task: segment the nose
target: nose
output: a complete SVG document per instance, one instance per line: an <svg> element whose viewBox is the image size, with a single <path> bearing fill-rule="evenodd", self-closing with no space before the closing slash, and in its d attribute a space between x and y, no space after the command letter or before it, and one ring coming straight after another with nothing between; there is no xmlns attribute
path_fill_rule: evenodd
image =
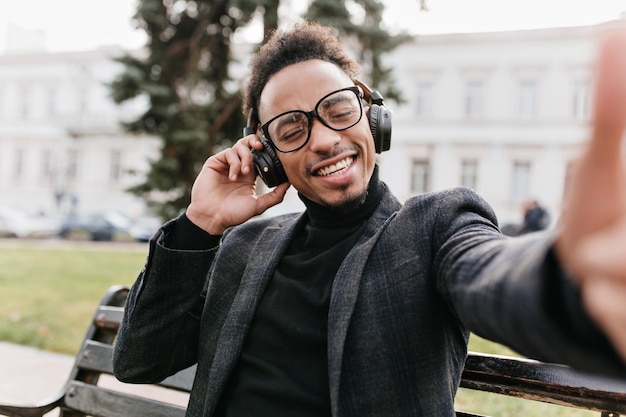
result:
<svg viewBox="0 0 626 417"><path fill-rule="evenodd" d="M336 145L341 141L341 132L336 131L328 127L315 117L311 121L309 145L310 143L310 150L317 153L328 153Z"/></svg>

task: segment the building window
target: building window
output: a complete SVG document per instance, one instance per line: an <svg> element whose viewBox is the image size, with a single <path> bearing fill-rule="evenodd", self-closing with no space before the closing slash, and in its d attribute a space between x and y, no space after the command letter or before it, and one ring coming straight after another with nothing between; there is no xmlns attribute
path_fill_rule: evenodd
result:
<svg viewBox="0 0 626 417"><path fill-rule="evenodd" d="M574 120L583 122L589 120L590 114L590 90L589 85L586 81L578 80L573 83L572 90L572 115Z"/></svg>
<svg viewBox="0 0 626 417"><path fill-rule="evenodd" d="M87 89L83 87L79 87L77 91L77 100L78 112L81 114L85 114L88 110L88 93Z"/></svg>
<svg viewBox="0 0 626 417"><path fill-rule="evenodd" d="M51 88L48 90L47 97L47 111L49 116L55 116L57 113L56 100L57 102L57 91L55 88Z"/></svg>
<svg viewBox="0 0 626 417"><path fill-rule="evenodd" d="M76 180L78 176L79 164L79 154L77 150L69 150L67 154L67 172L66 170L68 180Z"/></svg>
<svg viewBox="0 0 626 417"><path fill-rule="evenodd" d="M483 83L480 81L469 81L466 86L465 109L465 114L468 119L477 119L482 116L483 108Z"/></svg>
<svg viewBox="0 0 626 417"><path fill-rule="evenodd" d="M0 118L4 117L6 116L5 111L5 90L4 86L0 85Z"/></svg>
<svg viewBox="0 0 626 417"><path fill-rule="evenodd" d="M110 178L111 182L116 183L120 181L122 176L122 156L121 151L117 150L112 150L110 156L111 156L110 163Z"/></svg>
<svg viewBox="0 0 626 417"><path fill-rule="evenodd" d="M520 84L519 107L519 115L521 120L525 121L529 121L535 119L536 113L536 105L537 87L537 83L533 80L523 80Z"/></svg>
<svg viewBox="0 0 626 417"><path fill-rule="evenodd" d="M530 187L531 165L530 161L514 161L511 182L511 199L513 202L520 203L528 198L530 194Z"/></svg>
<svg viewBox="0 0 626 417"><path fill-rule="evenodd" d="M44 179L52 179L54 175L54 172L52 156L52 152L49 148L42 151L41 158L41 177Z"/></svg>
<svg viewBox="0 0 626 417"><path fill-rule="evenodd" d="M24 85L20 90L18 108L20 116L25 119L29 117L30 109L30 89Z"/></svg>
<svg viewBox="0 0 626 417"><path fill-rule="evenodd" d="M433 96L433 90L431 82L420 82L417 87L416 114L418 118L423 119L427 119L432 116Z"/></svg>
<svg viewBox="0 0 626 417"><path fill-rule="evenodd" d="M463 159L461 162L461 177L460 182L461 186L467 187L472 189L476 189L478 172L478 161L474 159Z"/></svg>
<svg viewBox="0 0 626 417"><path fill-rule="evenodd" d="M417 159L412 161L411 176L411 190L412 194L420 194L425 193L429 191L429 174L430 168L428 159Z"/></svg>
<svg viewBox="0 0 626 417"><path fill-rule="evenodd" d="M25 153L23 149L16 149L15 152L14 157L13 176L15 180L19 180L22 178L24 171L24 155Z"/></svg>

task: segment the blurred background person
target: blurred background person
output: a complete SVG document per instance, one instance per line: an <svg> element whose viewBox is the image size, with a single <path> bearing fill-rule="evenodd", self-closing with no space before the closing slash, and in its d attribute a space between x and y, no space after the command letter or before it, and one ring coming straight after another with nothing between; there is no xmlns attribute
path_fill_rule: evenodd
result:
<svg viewBox="0 0 626 417"><path fill-rule="evenodd" d="M524 202L522 206L524 215L522 224L519 231L519 235L546 229L550 222L550 216L547 210L540 205L537 200L529 200Z"/></svg>

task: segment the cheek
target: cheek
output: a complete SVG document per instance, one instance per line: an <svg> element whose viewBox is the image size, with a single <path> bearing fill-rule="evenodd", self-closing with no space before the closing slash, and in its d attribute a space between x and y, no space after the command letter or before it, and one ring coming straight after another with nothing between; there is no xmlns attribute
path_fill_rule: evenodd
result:
<svg viewBox="0 0 626 417"><path fill-rule="evenodd" d="M365 122L362 126L362 129L360 133L362 139L362 146L364 151L367 155L367 158L375 159L375 148L373 135L368 120L365 120Z"/></svg>
<svg viewBox="0 0 626 417"><path fill-rule="evenodd" d="M282 166L290 181L293 181L299 173L299 165L300 163L298 158L295 158L296 154L279 154L278 158Z"/></svg>

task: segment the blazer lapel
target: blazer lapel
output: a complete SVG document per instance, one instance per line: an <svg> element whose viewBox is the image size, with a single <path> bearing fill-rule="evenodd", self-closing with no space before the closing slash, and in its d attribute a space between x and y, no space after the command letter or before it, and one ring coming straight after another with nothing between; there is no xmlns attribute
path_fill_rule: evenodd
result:
<svg viewBox="0 0 626 417"><path fill-rule="evenodd" d="M242 346L263 293L281 256L290 240L299 221L292 222L284 227L280 226L266 228L255 247L243 275L238 289L221 331L208 382L209 390L214 391L210 388L224 387L228 376L240 354Z"/></svg>
<svg viewBox="0 0 626 417"><path fill-rule="evenodd" d="M379 237L401 206L399 202L386 189L381 203L370 219L358 242L345 258L334 280L329 312L328 325L328 359L330 394L333 416L338 414L338 403L341 369L343 354L347 332L358 294L361 280L367 260Z"/></svg>

